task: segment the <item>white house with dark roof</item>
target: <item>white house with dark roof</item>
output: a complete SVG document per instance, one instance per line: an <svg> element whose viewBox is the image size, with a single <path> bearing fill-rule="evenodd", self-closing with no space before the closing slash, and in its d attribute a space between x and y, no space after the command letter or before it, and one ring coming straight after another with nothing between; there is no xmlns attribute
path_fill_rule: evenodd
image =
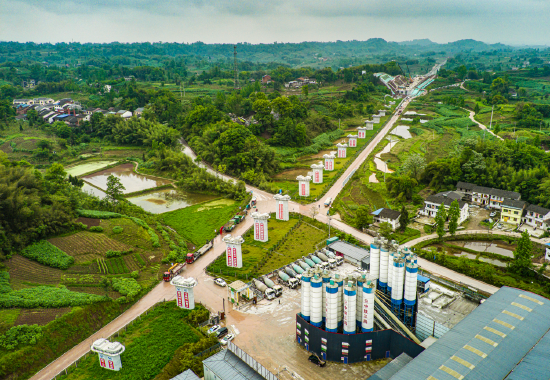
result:
<svg viewBox="0 0 550 380"><path fill-rule="evenodd" d="M381 208L371 213L373 216L373 220L375 224L385 223L389 223L394 231L401 226L400 225L399 219L401 215L399 211L389 209L385 208Z"/></svg>
<svg viewBox="0 0 550 380"><path fill-rule="evenodd" d="M447 212L450 208L452 202L455 200L458 202L460 214L459 213L458 224L462 223L469 218L468 204L460 199L461 195L455 192L449 191L432 195L427 197L424 201L425 205L424 209L420 210L418 214L434 218L435 217L440 206L443 204Z"/></svg>
<svg viewBox="0 0 550 380"><path fill-rule="evenodd" d="M506 199L517 200L521 200L521 195L517 192L485 187L465 182L458 182L456 186L457 192L460 192L466 195L471 195L473 204L479 205L483 207L489 207L495 209L500 209L502 202Z"/></svg>
<svg viewBox="0 0 550 380"><path fill-rule="evenodd" d="M532 227L544 229L545 230L549 228L550 224L550 210L533 204L529 204L524 210L522 218L522 222Z"/></svg>

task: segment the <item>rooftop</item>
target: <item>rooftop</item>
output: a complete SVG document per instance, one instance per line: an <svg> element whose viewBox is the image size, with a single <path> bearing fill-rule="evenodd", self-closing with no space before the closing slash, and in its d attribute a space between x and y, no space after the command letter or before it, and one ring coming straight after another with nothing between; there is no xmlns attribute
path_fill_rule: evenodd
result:
<svg viewBox="0 0 550 380"><path fill-rule="evenodd" d="M170 379L171 380L200 380L200 378L190 369Z"/></svg>
<svg viewBox="0 0 550 380"><path fill-rule="evenodd" d="M380 217L383 218L393 220L398 219L401 215L399 211L389 209L385 208L381 208L381 209L374 211L376 212L371 213L371 215L375 215Z"/></svg>
<svg viewBox="0 0 550 380"><path fill-rule="evenodd" d="M366 256L370 256L370 252L367 249L356 246L346 242L341 241L337 241L330 244L328 248L332 249L352 258L359 261L363 260Z"/></svg>
<svg viewBox="0 0 550 380"><path fill-rule="evenodd" d="M446 206L450 206L454 199L444 196L437 194L433 195L431 195L427 197L425 201L437 204L443 204ZM460 200L457 200L458 204L459 204L459 208L463 208L466 203Z"/></svg>
<svg viewBox="0 0 550 380"><path fill-rule="evenodd" d="M208 358L203 361L204 366L216 374L216 378L222 380L264 380L264 378L256 372L249 366L232 352L226 349Z"/></svg>
<svg viewBox="0 0 550 380"><path fill-rule="evenodd" d="M527 211L534 212L543 216L549 213L550 211L550 210L543 207L531 204L529 204L526 208Z"/></svg>
<svg viewBox="0 0 550 380"><path fill-rule="evenodd" d="M526 204L526 202L518 200L509 199L505 199L502 203L502 207L508 207L512 208L523 209Z"/></svg>

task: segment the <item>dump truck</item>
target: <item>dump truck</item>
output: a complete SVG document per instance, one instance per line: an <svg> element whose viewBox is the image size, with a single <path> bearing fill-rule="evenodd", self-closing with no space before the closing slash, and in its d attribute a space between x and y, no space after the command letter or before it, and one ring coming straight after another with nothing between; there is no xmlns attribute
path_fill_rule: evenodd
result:
<svg viewBox="0 0 550 380"><path fill-rule="evenodd" d="M282 282L287 286L292 289L296 288L299 284L299 280L295 279L297 278L292 278L282 271L279 271L278 274L279 277Z"/></svg>
<svg viewBox="0 0 550 380"><path fill-rule="evenodd" d="M185 267L186 263L176 263L170 267L167 271L163 273L163 279L165 282L169 282L169 281L180 273L182 272Z"/></svg>
<svg viewBox="0 0 550 380"><path fill-rule="evenodd" d="M260 281L256 279L254 279L254 284L256 288L257 289L263 293L268 300L273 300L276 296L276 292L272 289L270 288Z"/></svg>
<svg viewBox="0 0 550 380"><path fill-rule="evenodd" d="M295 262L293 265L292 263L292 268L297 274L301 275L304 271L304 269L297 264Z"/></svg>
<svg viewBox="0 0 550 380"><path fill-rule="evenodd" d="M209 241L209 242L193 253L188 253L186 256L186 264L190 264L197 260L199 257L203 255L211 249L212 249L213 245L213 241Z"/></svg>
<svg viewBox="0 0 550 380"><path fill-rule="evenodd" d="M263 276L263 277L259 279L262 280L268 287L272 289L276 292L276 296L279 297L282 293L283 289L282 286L278 285L277 285L270 279L266 276Z"/></svg>
<svg viewBox="0 0 550 380"><path fill-rule="evenodd" d="M246 211L243 211L238 213L233 217L232 221L233 219L236 225L242 222L245 218L247 213Z"/></svg>
<svg viewBox="0 0 550 380"><path fill-rule="evenodd" d="M227 232L228 232L232 231L235 227L236 224L234 220L233 219L224 225L223 230Z"/></svg>

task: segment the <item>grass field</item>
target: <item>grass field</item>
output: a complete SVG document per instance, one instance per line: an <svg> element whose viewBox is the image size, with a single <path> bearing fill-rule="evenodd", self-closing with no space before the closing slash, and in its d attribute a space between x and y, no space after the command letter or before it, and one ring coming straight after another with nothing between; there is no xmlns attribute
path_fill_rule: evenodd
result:
<svg viewBox="0 0 550 380"><path fill-rule="evenodd" d="M152 379L161 372L180 346L198 341L200 337L191 326L183 320L190 312L177 307L174 302L168 302L160 305L129 326L126 331L113 339L124 344L127 350L121 355L122 369L118 372L111 371L100 367L97 354L92 354L80 362L78 366L68 375L59 376L56 378L73 380L96 379L140 380Z"/></svg>
<svg viewBox="0 0 550 380"><path fill-rule="evenodd" d="M254 277L268 273L303 256L313 252L317 244L327 237L327 232L308 223L306 218L298 219L292 218L287 222L270 219L269 224L269 241L264 243L253 241L253 227L244 236L246 242L242 245L243 253L243 268L227 268L225 254L220 255L207 269L215 275L219 275L230 281L238 279L248 280Z"/></svg>
<svg viewBox="0 0 550 380"><path fill-rule="evenodd" d="M238 211L237 202L229 199L220 198L214 200L202 203L189 207L165 213L162 216L164 222L175 230L181 235L195 244L196 247L201 246L208 240L212 239L223 225L227 223L234 215Z"/></svg>

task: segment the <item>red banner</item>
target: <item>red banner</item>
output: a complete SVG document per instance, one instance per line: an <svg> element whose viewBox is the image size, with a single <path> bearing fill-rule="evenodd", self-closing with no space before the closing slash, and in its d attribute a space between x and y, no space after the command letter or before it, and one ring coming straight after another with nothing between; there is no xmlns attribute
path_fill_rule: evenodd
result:
<svg viewBox="0 0 550 380"><path fill-rule="evenodd" d="M110 360L108 361L108 365L110 369L114 369L114 362Z"/></svg>
<svg viewBox="0 0 550 380"><path fill-rule="evenodd" d="M257 221L255 224L255 229L254 227L255 233L255 238L257 241L260 237L259 236L259 224Z"/></svg>
<svg viewBox="0 0 550 380"><path fill-rule="evenodd" d="M236 248L233 248L233 267L237 267L238 266L237 257L237 252Z"/></svg>
<svg viewBox="0 0 550 380"><path fill-rule="evenodd" d="M185 308L189 309L189 300L188 293L186 292L184 292L184 298L185 304Z"/></svg>
<svg viewBox="0 0 550 380"><path fill-rule="evenodd" d="M232 252L230 247L228 247L227 250L227 266L231 267L232 265Z"/></svg>
<svg viewBox="0 0 550 380"><path fill-rule="evenodd" d="M302 196L306 196L306 193L305 184L302 184L301 189L301 194Z"/></svg>
<svg viewBox="0 0 550 380"><path fill-rule="evenodd" d="M263 241L264 239L264 224L262 221L260 224L260 240Z"/></svg>
<svg viewBox="0 0 550 380"><path fill-rule="evenodd" d="M315 181L318 182L319 182L319 173L317 170L315 173Z"/></svg>
<svg viewBox="0 0 550 380"><path fill-rule="evenodd" d="M177 292L177 305L178 307L182 307L183 305L181 292L179 289Z"/></svg>
<svg viewBox="0 0 550 380"><path fill-rule="evenodd" d="M281 202L280 201L278 210L279 212L279 219L283 219L283 203Z"/></svg>
<svg viewBox="0 0 550 380"><path fill-rule="evenodd" d="M102 367L106 367L105 359L101 358L100 359L100 366Z"/></svg>

